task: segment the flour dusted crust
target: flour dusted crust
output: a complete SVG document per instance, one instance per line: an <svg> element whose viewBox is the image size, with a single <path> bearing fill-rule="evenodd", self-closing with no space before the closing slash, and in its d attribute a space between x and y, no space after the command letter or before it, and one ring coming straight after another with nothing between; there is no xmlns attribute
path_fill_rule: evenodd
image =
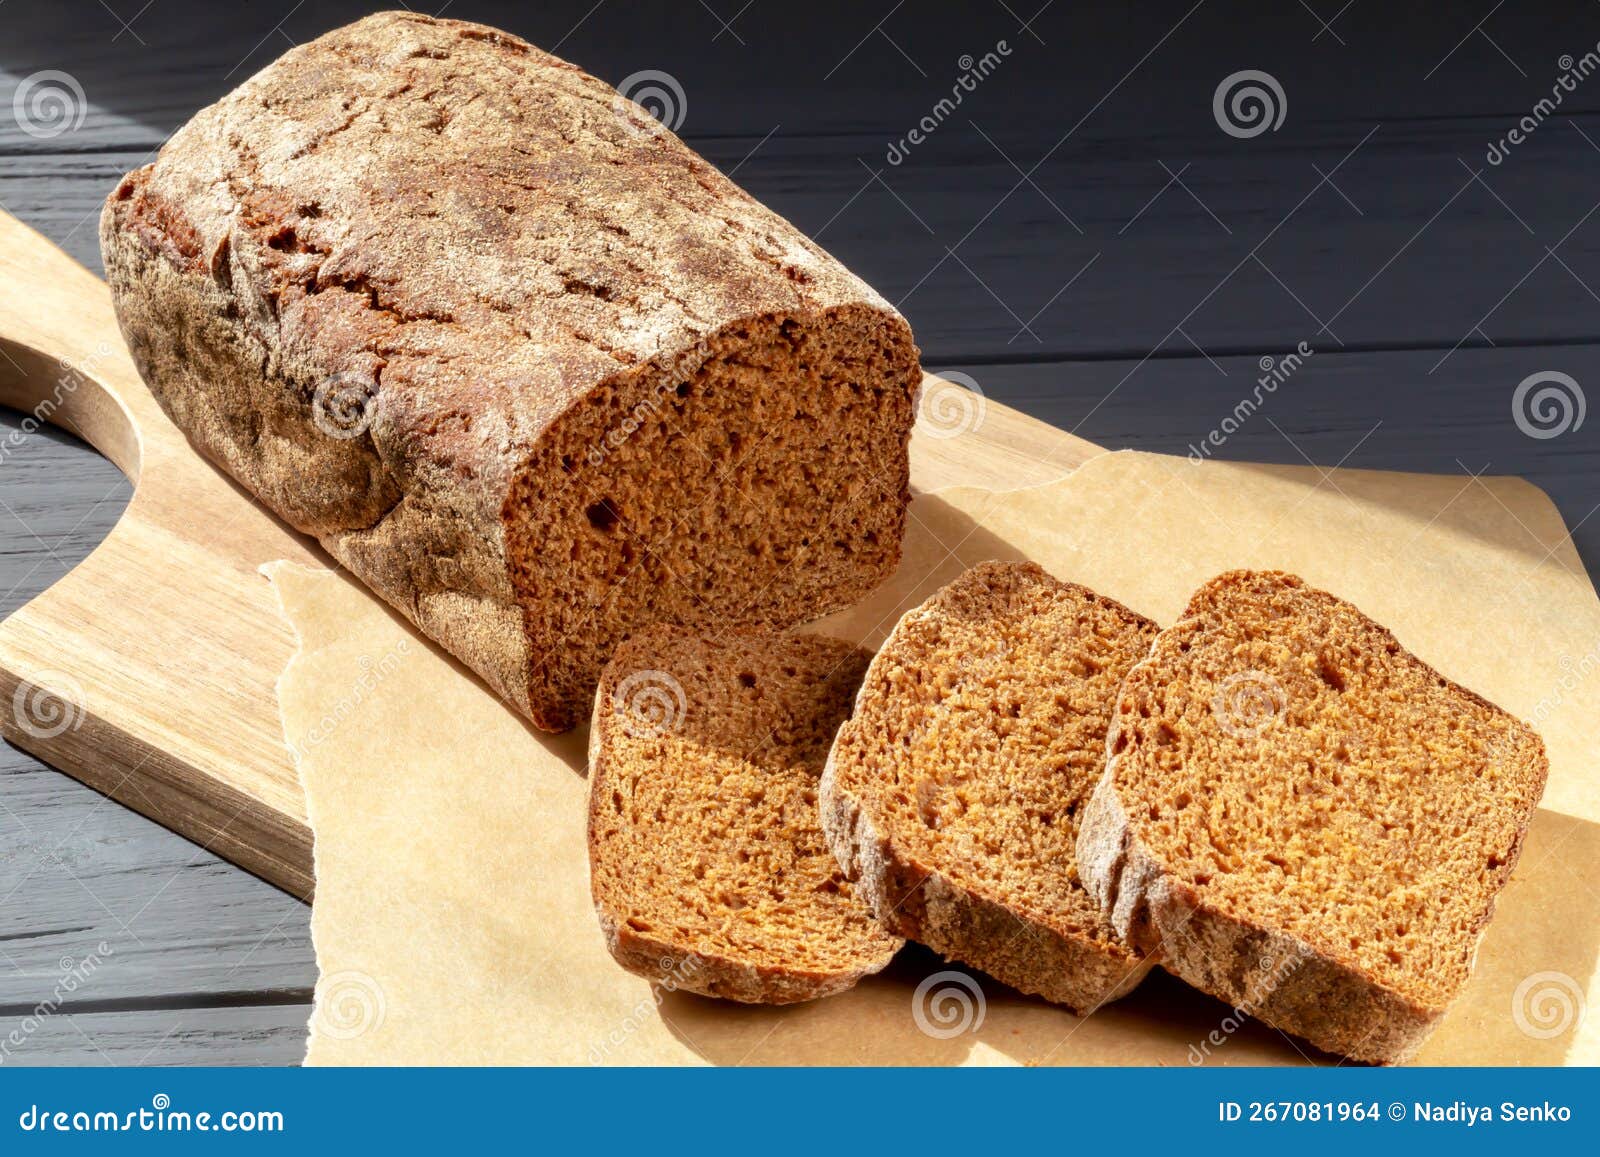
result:
<svg viewBox="0 0 1600 1157"><path fill-rule="evenodd" d="M1332 1053L1368 1062L1401 1063L1415 1054L1464 983L1498 893L1514 868L1549 769L1542 741L1530 727L1434 671L1353 606L1282 572L1233 571L1210 580L1124 681L1107 741L1108 764L1085 809L1076 847L1085 886L1130 943L1161 956L1163 968L1252 1016ZM1261 714L1223 724L1232 708L1214 682L1213 662L1271 695ZM1325 838L1270 795L1281 788L1291 800L1325 798ZM1297 875L1318 880L1305 907L1266 914L1251 896L1299 896ZM1244 833L1240 815L1283 815L1284 831ZM1456 922L1422 928L1425 917L1448 909ZM1307 739L1324 742L1324 755L1307 759L1305 746ZM1189 844L1212 857L1198 871ZM1359 814L1362 823L1346 831L1335 826ZM1463 860L1470 870L1431 874Z"/></svg>
<svg viewBox="0 0 1600 1157"><path fill-rule="evenodd" d="M730 595L712 609L718 617L790 623L848 604L894 570L909 490L905 457L918 371L909 327L876 293L602 82L512 36L473 24L396 11L373 16L293 50L177 132L154 163L125 177L104 208L101 245L121 324L137 363L164 408L195 445L547 729L570 727L590 695L604 651L627 626L606 603L615 576L651 558L660 537L621 544L631 525L610 525L612 471L627 470L641 501L665 501L680 482L772 450L748 436L721 462L721 443L682 441L698 406L751 411L765 429L835 420L854 438L820 507L841 515L841 543L813 543L809 526L780 527L769 544L748 528L750 604ZM573 533L611 537L561 572L563 543L542 539L575 494L591 516ZM698 527L705 571L727 570L712 522ZM759 506L759 461L729 484ZM565 659L566 638L598 635L592 651ZM557 598L583 610L563 618L546 613ZM673 385L699 382L688 402ZM634 456L656 456L653 476Z"/></svg>

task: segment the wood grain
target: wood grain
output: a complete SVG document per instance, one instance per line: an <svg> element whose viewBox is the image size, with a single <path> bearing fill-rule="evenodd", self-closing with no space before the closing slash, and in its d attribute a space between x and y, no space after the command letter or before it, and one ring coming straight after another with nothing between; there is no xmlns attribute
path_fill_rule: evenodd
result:
<svg viewBox="0 0 1600 1157"><path fill-rule="evenodd" d="M104 284L39 235L6 214L0 219L0 401L66 427L109 457L135 484L132 500L110 535L83 563L0 625L0 705L0 731L7 740L302 898L313 891L312 841L296 773L282 739L275 686L295 643L259 567L277 558L333 566L315 545L288 530L246 493L200 458L155 404L125 352ZM970 394L972 419L944 437L916 437L912 480L921 490L956 484L1028 485L1064 475L1099 447Z"/></svg>
<svg viewBox="0 0 1600 1157"><path fill-rule="evenodd" d="M69 996L57 1012L102 1009L81 1019L56 1021L56 1034L34 1037L0 1064L103 1063L95 1046L105 1032L107 1053L154 1064L206 1055L215 1063L284 1063L298 1058L298 1033L291 1024L276 1038L255 1031L251 1017L256 1004L309 995L317 974L308 927L309 908L297 899L7 744L0 743L0 1009L32 1009L54 992L63 964L101 954L107 965ZM111 532L133 488L114 465L56 426L27 433L22 413L0 408L0 592L0 611L7 615L61 578ZM0 1058L16 1022L1 1012ZM201 1005L215 1005L214 1013L195 1013Z"/></svg>
<svg viewBox="0 0 1600 1157"><path fill-rule="evenodd" d="M72 990L64 1005L141 1003L149 1007L189 1007L210 1002L308 1000L317 975L300 902L37 763L23 753L0 747L5 799L0 813L0 1018L17 1009L30 1009L51 995L69 971L88 961L93 972Z"/></svg>
<svg viewBox="0 0 1600 1157"><path fill-rule="evenodd" d="M293 639L257 567L277 557L316 562L312 549L192 453L144 388L119 338L105 285L37 234L7 216L0 220L0 342L10 356L0 363L0 401L62 425L106 454L135 484L133 498L113 533L71 574L11 616L0 629L0 694L14 709L0 712L0 735L78 778L300 896L311 892L310 832L271 696L262 699L293 650Z"/></svg>
<svg viewBox="0 0 1600 1157"><path fill-rule="evenodd" d="M7 1063L32 1066L189 1066L298 1065L303 1057L306 1026L312 1011L309 1003L265 1004L223 1004L215 1006L168 1009L105 1007L65 1010L43 1018L30 1011L0 1010L0 1040L9 1040L15 1031L21 1043L13 1046Z"/></svg>

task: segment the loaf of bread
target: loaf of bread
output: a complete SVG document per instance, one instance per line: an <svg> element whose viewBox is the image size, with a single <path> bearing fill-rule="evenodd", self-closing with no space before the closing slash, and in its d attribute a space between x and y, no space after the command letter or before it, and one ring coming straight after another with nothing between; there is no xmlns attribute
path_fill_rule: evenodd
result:
<svg viewBox="0 0 1600 1157"><path fill-rule="evenodd" d="M817 783L835 732L847 714L868 660L867 653L836 639L753 630L709 638L660 624L625 641L606 668L598 690L590 742L589 848L593 899L609 949L622 966L666 986L746 1003L792 1003L837 993L885 966L903 943L881 927L844 879L818 828Z"/></svg>
<svg viewBox="0 0 1600 1157"><path fill-rule="evenodd" d="M1412 1055L1468 977L1475 948L1516 861L1548 773L1543 743L1531 728L1431 669L1352 605L1284 573L1236 571L1206 584L1121 687L1109 741L1110 761L1084 813L1077 848L1083 881L1137 948L1160 953L1164 968L1248 1014L1330 1052L1365 1061L1398 1062Z"/></svg>
<svg viewBox="0 0 1600 1157"><path fill-rule="evenodd" d="M907 444L920 372L909 326L880 296L606 84L514 37L478 25L400 12L376 15L296 48L175 133L154 163L127 175L107 201L101 229L105 265L128 346L157 399L197 447L547 730L570 727L588 707L602 665L618 641L649 622L789 625L853 603L898 564L908 491Z"/></svg>
<svg viewBox="0 0 1600 1157"><path fill-rule="evenodd" d="M886 927L1026 991L1086 1013L1134 988L1151 967L1148 957L1126 946L1078 882L1074 849L1081 806L1101 775L1110 710L1123 675L1145 654L1156 624L1082 587L1057 581L1033 563L987 563L974 568L902 618L872 663L851 718L840 730L821 783L821 824L840 862Z"/></svg>

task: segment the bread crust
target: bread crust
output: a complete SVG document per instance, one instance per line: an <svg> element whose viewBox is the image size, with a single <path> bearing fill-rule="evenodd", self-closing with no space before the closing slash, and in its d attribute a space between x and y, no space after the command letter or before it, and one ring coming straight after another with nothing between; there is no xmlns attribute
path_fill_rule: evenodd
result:
<svg viewBox="0 0 1600 1157"><path fill-rule="evenodd" d="M332 556L547 730L573 725L571 706L539 701L532 628L507 544L515 485L567 416L614 399L623 410L688 377L755 318L818 327L847 323L910 355L903 389L916 390L915 351L906 322L876 293L604 83L508 34L463 22L395 11L372 16L294 49L177 132L154 163L128 175L108 199L101 218L102 251L122 330L151 392L195 446L295 528L318 539ZM351 428L326 429L330 397ZM817 591L812 613L833 609Z"/></svg>
<svg viewBox="0 0 1600 1157"><path fill-rule="evenodd" d="M1297 938L1216 912L1161 867L1131 834L1125 810L1108 778L1101 778L1086 808L1078 843L1080 877L1122 936L1142 951L1159 954L1163 969L1268 1025L1286 1028L1326 1052L1375 1063L1402 1063L1413 1054L1447 1010L1422 1006L1373 982L1352 969L1321 956Z"/></svg>
<svg viewBox="0 0 1600 1157"><path fill-rule="evenodd" d="M1299 938L1216 909L1158 859L1134 831L1126 801L1117 786L1117 771L1129 753L1117 754L1120 710L1114 712L1107 738L1107 765L1086 806L1077 843L1080 879L1123 937L1142 950L1160 954L1162 966L1178 977L1267 1024L1301 1037L1323 1051L1369 1063L1397 1064L1409 1061L1447 1012L1449 1004L1433 1005L1410 998L1360 969L1321 954ZM1225 572L1197 591L1184 617L1166 633L1183 631L1195 622L1194 609L1213 587L1252 573L1305 586L1297 576L1270 572ZM1516 834L1506 871L1508 877L1520 856L1533 806ZM1159 655L1159 639L1150 656L1127 674L1119 700ZM1504 714L1486 699L1450 680L1443 683L1465 698ZM1399 655L1432 671L1381 627ZM1474 933L1479 940L1493 915L1492 898ZM1542 740L1538 749L1548 775Z"/></svg>
<svg viewBox="0 0 1600 1157"><path fill-rule="evenodd" d="M973 964L1024 993L1036 995L1084 1016L1136 989L1154 964L1154 955L1118 961L1080 941L1022 917L1004 905L960 885L914 858L902 855L872 823L857 799L839 787L831 759L819 787L820 824L845 873L885 927L898 936L941 949L949 959Z"/></svg>
<svg viewBox="0 0 1600 1157"><path fill-rule="evenodd" d="M1082 1016L1133 991L1157 960L1139 950L1116 954L1025 916L998 900L960 883L901 848L874 823L862 800L842 785L837 762L846 729L841 729L819 784L818 797L822 829L843 870L887 929L987 972L1020 991L1061 1004ZM875 655L851 719L863 720L875 680L895 661L889 642ZM892 641L907 625L937 612L930 601L903 614L888 638ZM1111 605L1134 620L1140 616L1080 585L1062 582L1062 586ZM990 563L974 568L976 572L1015 565Z"/></svg>
<svg viewBox="0 0 1600 1157"><path fill-rule="evenodd" d="M754 965L716 954L703 954L634 931L619 923L613 914L597 902L596 913L609 952L623 968L670 991L682 991L739 1003L780 1005L806 1002L846 991L887 965L887 959L873 967L831 972Z"/></svg>

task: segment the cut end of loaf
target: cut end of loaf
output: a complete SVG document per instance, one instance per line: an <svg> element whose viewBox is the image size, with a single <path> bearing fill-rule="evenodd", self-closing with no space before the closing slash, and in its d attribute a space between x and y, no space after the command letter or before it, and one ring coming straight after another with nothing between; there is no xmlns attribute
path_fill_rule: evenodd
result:
<svg viewBox="0 0 1600 1157"><path fill-rule="evenodd" d="M920 379L916 349L904 321L875 307L849 306L806 315L767 315L728 326L704 344L698 364L645 368L607 383L555 423L507 498L505 517L513 582L524 611L530 650L528 695L535 722L554 731L574 725L591 697L595 681L618 642L652 622L722 630L745 626L787 627L853 604L890 576L899 563L909 489L908 447L916 384Z"/></svg>
<svg viewBox="0 0 1600 1157"><path fill-rule="evenodd" d="M879 926L840 873L817 825L817 781L838 725L846 716L869 657L841 640L764 631L733 632L716 639L658 625L620 646L599 684L591 742L589 846L593 898L610 951L623 966L668 988L751 1003L790 1003L840 992L886 965L903 943Z"/></svg>
<svg viewBox="0 0 1600 1157"><path fill-rule="evenodd" d="M1477 943L1514 865L1548 770L1542 742L1531 728L1428 667L1354 606L1284 573L1236 571L1215 578L1194 595L1182 621L1160 635L1148 659L1131 672L1119 696L1105 776L1095 793L1077 849L1086 881L1124 935L1161 954L1167 967L1191 983L1327 1050L1358 1059L1396 1062L1414 1053L1466 980Z"/></svg>
<svg viewBox="0 0 1600 1157"><path fill-rule="evenodd" d="M1132 989L1150 962L1124 944L1078 882L1074 850L1080 810L1103 767L1106 729L1117 685L1157 632L1153 623L1081 587L1059 582L1032 564L988 563L975 568L903 618L872 664L852 720L840 731L822 787L823 823L836 854L890 928L1019 988L1085 1012Z"/></svg>

